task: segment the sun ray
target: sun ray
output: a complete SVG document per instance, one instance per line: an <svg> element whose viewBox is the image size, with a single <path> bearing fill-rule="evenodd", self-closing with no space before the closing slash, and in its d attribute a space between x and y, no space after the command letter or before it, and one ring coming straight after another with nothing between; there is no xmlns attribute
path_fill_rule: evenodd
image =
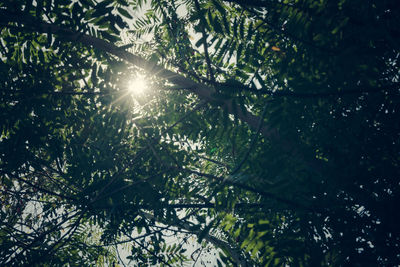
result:
<svg viewBox="0 0 400 267"><path fill-rule="evenodd" d="M137 75L135 78L129 81L128 82L128 89L130 93L135 94L143 94L146 90L148 86L145 78L143 75Z"/></svg>

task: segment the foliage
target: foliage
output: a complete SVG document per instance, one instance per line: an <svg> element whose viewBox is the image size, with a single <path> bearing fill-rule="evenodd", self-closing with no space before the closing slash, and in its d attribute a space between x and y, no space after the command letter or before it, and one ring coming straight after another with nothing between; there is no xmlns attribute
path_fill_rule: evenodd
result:
<svg viewBox="0 0 400 267"><path fill-rule="evenodd" d="M0 199L2 204L0 231L0 265L108 265L127 262L138 265L179 266L201 262L198 257L211 246L220 255L215 257L216 265L239 266L331 266L398 265L400 237L396 207L399 200L399 55L400 33L398 29L400 14L395 1L340 1L288 0L282 1L202 0L184 1L66 0L6 1L0 3L1 36L0 41L0 127ZM151 89L140 95L133 95L128 89L128 79L144 72L151 83ZM187 251L190 238L194 236L202 247L199 253ZM123 244L129 244L129 257L123 261L119 253ZM136 16L140 9L147 9L141 17Z"/></svg>

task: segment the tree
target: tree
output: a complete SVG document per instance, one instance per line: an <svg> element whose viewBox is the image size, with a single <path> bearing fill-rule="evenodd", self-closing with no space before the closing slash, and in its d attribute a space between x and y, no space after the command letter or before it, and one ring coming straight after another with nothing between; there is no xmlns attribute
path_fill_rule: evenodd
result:
<svg viewBox="0 0 400 267"><path fill-rule="evenodd" d="M0 263L7 265L88 265L121 262L118 245L128 243L133 264L177 266L196 261L195 253L187 254L185 244L190 236L196 236L198 243L210 244L218 250L217 264L248 266L291 265L399 265L398 246L400 242L396 204L399 199L399 50L398 9L395 1L293 1L149 1L148 10L141 18L133 15L146 1L92 0L56 1L4 1L0 4L1 44L1 216ZM142 95L131 95L127 88L127 79L140 73L148 76L152 88ZM170 247L165 236L174 232L180 240ZM151 35L151 41L140 42L143 35Z"/></svg>

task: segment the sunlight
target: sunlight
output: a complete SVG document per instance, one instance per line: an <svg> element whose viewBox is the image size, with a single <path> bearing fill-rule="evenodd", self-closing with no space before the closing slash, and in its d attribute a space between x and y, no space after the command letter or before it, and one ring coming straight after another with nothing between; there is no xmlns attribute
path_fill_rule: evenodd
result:
<svg viewBox="0 0 400 267"><path fill-rule="evenodd" d="M147 88L147 83L145 77L142 75L138 75L133 79L128 82L128 90L133 94L141 94L145 92Z"/></svg>

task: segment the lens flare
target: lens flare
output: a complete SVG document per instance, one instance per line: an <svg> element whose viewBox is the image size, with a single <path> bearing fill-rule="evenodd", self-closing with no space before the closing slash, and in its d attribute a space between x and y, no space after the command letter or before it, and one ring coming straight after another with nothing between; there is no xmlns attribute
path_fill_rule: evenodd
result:
<svg viewBox="0 0 400 267"><path fill-rule="evenodd" d="M147 88L147 83L145 77L141 75L138 75L138 76L128 82L128 87L130 92L134 94L141 94L145 92Z"/></svg>

